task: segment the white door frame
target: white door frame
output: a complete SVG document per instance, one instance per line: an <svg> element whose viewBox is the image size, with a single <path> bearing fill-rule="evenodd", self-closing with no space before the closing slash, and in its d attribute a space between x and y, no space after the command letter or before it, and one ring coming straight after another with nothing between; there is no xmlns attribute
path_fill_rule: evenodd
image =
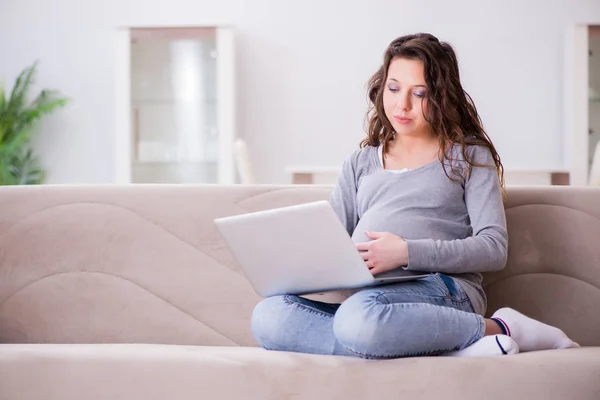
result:
<svg viewBox="0 0 600 400"><path fill-rule="evenodd" d="M217 118L219 142L218 181L221 184L233 184L236 180L236 176L234 154L234 144L236 136L237 125L235 68L236 64L235 57L235 41L233 29L218 26L216 34L217 66L217 89L218 105Z"/></svg>
<svg viewBox="0 0 600 400"><path fill-rule="evenodd" d="M131 183L131 151L132 147L131 138L131 90L130 61L130 46L131 48L130 28L118 28L115 33L115 55L114 64L115 68L114 107L115 124L114 129L114 158L114 179L116 184L126 184Z"/></svg>
<svg viewBox="0 0 600 400"><path fill-rule="evenodd" d="M131 128L131 77L130 72L131 30L141 28L175 28L175 26L133 26L131 27L117 27L115 34L115 53L114 64L115 68L114 107L115 118L114 135L114 181L118 184L131 184L132 141ZM218 173L218 184L234 184L236 177L234 163L234 155L233 145L236 135L236 128L235 61L234 32L232 28L217 26L217 57L218 95L219 101L218 108L219 150ZM210 26L194 26L193 28L201 28Z"/></svg>

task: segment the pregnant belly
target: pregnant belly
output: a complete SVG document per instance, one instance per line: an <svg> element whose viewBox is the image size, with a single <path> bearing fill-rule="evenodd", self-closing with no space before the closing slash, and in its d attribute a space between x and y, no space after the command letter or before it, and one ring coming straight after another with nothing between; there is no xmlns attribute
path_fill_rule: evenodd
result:
<svg viewBox="0 0 600 400"><path fill-rule="evenodd" d="M365 215L358 223L352 235L352 240L356 243L371 241L365 234L366 231L383 232L389 232L407 239L424 239L451 240L464 238L468 236L469 232L469 227L464 224L432 218L427 218L420 216L406 216L402 218L371 218Z"/></svg>

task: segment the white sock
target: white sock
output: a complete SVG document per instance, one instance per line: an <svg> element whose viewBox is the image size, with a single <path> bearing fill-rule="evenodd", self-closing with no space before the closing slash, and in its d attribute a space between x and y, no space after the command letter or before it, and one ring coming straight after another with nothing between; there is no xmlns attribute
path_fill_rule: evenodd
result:
<svg viewBox="0 0 600 400"><path fill-rule="evenodd" d="M541 350L562 349L581 346L569 339L563 331L555 327L543 323L526 316L510 308L502 308L495 312L492 318L498 320L504 324L509 334L517 343L522 352Z"/></svg>
<svg viewBox="0 0 600 400"><path fill-rule="evenodd" d="M515 354L519 353L519 346L512 338L506 335L489 335L482 338L464 349L448 353L447 356L460 357L479 357L494 356Z"/></svg>

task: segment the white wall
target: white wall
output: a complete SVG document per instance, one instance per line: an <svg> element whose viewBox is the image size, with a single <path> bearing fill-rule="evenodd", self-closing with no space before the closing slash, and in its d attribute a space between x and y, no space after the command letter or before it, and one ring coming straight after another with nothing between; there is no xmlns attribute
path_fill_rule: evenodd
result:
<svg viewBox="0 0 600 400"><path fill-rule="evenodd" d="M72 0L2 0L0 4L0 75L11 81L22 68L36 59L41 59L39 86L59 88L74 100L70 106L47 121L39 147L50 170L49 183L111 183L114 177L113 34L117 26L182 26L227 23L238 28L238 51L239 134L247 139L258 182L286 182L284 167L289 164L337 165L363 138L363 119L365 108L365 83L377 67L387 43L397 36L416 31L429 31L454 44L458 52L464 86L475 100L487 128L509 169L540 169L563 168L562 106L564 37L566 29L575 23L600 20L600 1L540 0L495 2L431 0L427 1L371 0L336 1L228 0L110 0L103 2Z"/></svg>

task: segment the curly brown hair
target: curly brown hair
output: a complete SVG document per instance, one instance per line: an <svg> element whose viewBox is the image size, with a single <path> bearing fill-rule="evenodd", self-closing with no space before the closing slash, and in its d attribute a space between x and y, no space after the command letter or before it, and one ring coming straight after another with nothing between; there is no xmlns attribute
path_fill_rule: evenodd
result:
<svg viewBox="0 0 600 400"><path fill-rule="evenodd" d="M458 61L454 50L450 44L438 40L435 36L425 33L419 33L400 37L392 41L385 52L383 64L368 82L368 98L370 102L367 114L368 134L361 142L360 147L384 145L384 153L396 134L385 114L383 102L383 95L389 67L392 60L396 58L419 60L424 64L425 78L427 89L427 110L423 115L440 141L440 160L448 177L453 180L446 169L448 163L453 170L459 169L450 147L456 144L461 146L462 156L469 166L484 166L474 162L467 155L467 145L478 145L486 147L492 154L500 183L504 192L504 169L499 156L491 140L483 128L482 122L472 99L462 87L460 80Z"/></svg>

